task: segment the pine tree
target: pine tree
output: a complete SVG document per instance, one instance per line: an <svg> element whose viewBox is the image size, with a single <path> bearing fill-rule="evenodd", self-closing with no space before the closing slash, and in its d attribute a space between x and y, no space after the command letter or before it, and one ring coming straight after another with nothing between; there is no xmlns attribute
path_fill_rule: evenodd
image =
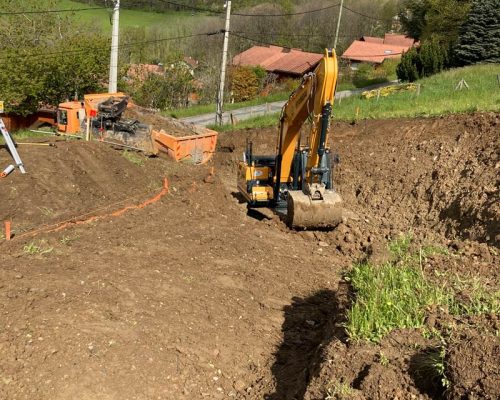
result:
<svg viewBox="0 0 500 400"><path fill-rule="evenodd" d="M458 65L468 65L483 62L487 62L496 63L500 62L500 0L475 0L467 20L462 27L460 31L459 41L454 51L455 59Z"/></svg>

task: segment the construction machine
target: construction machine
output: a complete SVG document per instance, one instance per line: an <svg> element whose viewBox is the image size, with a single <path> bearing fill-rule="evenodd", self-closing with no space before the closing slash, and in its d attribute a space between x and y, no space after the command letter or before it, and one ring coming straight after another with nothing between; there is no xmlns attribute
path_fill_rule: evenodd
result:
<svg viewBox="0 0 500 400"><path fill-rule="evenodd" d="M154 127L135 119L124 119L124 113L130 106L130 97L123 93L86 94L83 101L76 100L62 103L58 106L56 123L58 134L84 136L88 130L91 137L98 140L141 151L154 155L162 153L177 161L183 161L196 164L203 164L211 159L215 151L217 132L202 127L186 124L158 116L157 120L163 119L168 128ZM134 105L135 109L141 108ZM177 132L183 132L180 136Z"/></svg>
<svg viewBox="0 0 500 400"><path fill-rule="evenodd" d="M249 208L270 207L283 216L289 228L305 229L328 228L336 227L342 218L342 199L334 189L332 171L335 160L328 145L329 125L333 105L338 74L338 64L335 50L328 49L314 71L303 76L300 86L292 93L282 109L280 120L276 154L270 155L254 155L252 142L248 142L243 161L239 163L238 180L238 190L245 198ZM310 128L307 135L301 133L301 127L310 118Z"/></svg>

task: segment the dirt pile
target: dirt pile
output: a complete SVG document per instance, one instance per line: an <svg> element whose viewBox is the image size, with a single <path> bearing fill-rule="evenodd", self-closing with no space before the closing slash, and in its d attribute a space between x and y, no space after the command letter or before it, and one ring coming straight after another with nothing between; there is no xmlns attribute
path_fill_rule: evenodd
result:
<svg viewBox="0 0 500 400"><path fill-rule="evenodd" d="M57 142L57 148L33 147L19 148L29 174L22 177L17 171L0 183L0 219L12 218L15 229L25 230L105 207L137 195L140 200L156 193L164 176L170 179L170 193L153 205L120 216L51 233L0 244L0 398L23 399L227 399L261 400L345 398L364 399L438 399L442 395L433 379L425 384L425 361L435 355L441 343L412 329L394 331L377 345L348 342L343 324L353 296L341 274L359 259L385 260L387 240L412 231L418 245L431 243L446 250L450 255L435 255L422 260L422 273L438 278L448 275L471 276L480 280L489 291L498 290L498 176L498 114L483 114L419 120L367 121L352 125L335 123L332 147L342 158L334 179L347 205L361 218L345 222L334 232L289 231L277 217L249 215L236 190L237 163L241 158L247 138L253 139L256 153L273 154L277 135L274 129L241 131L220 135L219 150L211 165L195 167L114 149L101 143ZM481 320L456 318L443 310L429 309L426 321L428 330L452 326L460 333L447 356L454 396L490 391L499 344L489 339L482 343L475 337L478 331L490 337L500 327L497 315ZM0 148L0 166L11 162L8 153ZM466 360L478 368L463 370Z"/></svg>
<svg viewBox="0 0 500 400"><path fill-rule="evenodd" d="M469 333L455 343L451 344L446 361L449 381L451 389L446 398L453 399L470 398L491 400L500 398L500 340L499 336L481 334L477 333L472 335Z"/></svg>
<svg viewBox="0 0 500 400"><path fill-rule="evenodd" d="M500 246L500 199L498 171L500 167L500 138L499 134L500 121L497 113L466 116L451 116L428 120L406 120L362 121L355 125L335 122L332 128L331 147L333 152L339 155L341 160L335 171L334 182L347 207L361 217L359 221L351 221L345 226L327 235L321 235L323 239L338 245L340 250L351 255L368 249L376 238L388 239L413 228L426 237L441 235L451 239L458 237ZM235 168L244 150L247 138L253 142L255 154L273 154L277 133L275 129L243 131L241 135L229 134L220 136L218 162Z"/></svg>
<svg viewBox="0 0 500 400"><path fill-rule="evenodd" d="M86 213L131 198L140 199L148 196L161 186L164 168L158 160L148 159L140 154L114 149L104 144L49 139L45 142L53 142L57 147L43 147L21 146L19 152L27 171L25 176L16 171L0 182L0 221L11 220L15 231L19 233ZM0 165L9 164L11 155L6 150L0 149ZM144 163L157 164L159 169L151 169L145 174ZM128 154L132 156L137 165L127 159Z"/></svg>
<svg viewBox="0 0 500 400"><path fill-rule="evenodd" d="M352 260L368 259L375 264L388 260L387 241L411 232L418 246L431 243L453 253L453 257L430 256L422 266L429 278L450 274L478 278L492 294L498 290L498 258L500 215L499 180L498 176L500 147L499 115L492 113L416 120L363 121L356 124L334 123L331 147L342 159L335 171L335 183L346 204L360 218L344 222L333 232L297 232L299 236L330 248ZM280 349L277 354L278 370L288 370L291 374L275 373L273 381L259 381L257 393L272 399L293 398L322 399L329 394L332 399L440 398L444 395L441 378L437 377L426 383L425 363L438 352L439 343L434 340L424 339L420 331L395 331L377 345L349 343L340 328L345 316L341 309L332 307L333 312L320 325L331 327L321 333L313 350L302 343L300 338L286 341L291 334L284 325L283 340L304 349L306 356L297 355L282 359ZM273 129L241 131L242 135L233 134L221 135L217 162L225 166L232 177L248 138L253 141L255 154L273 154L277 131ZM430 329L460 325L477 335L484 330L477 321L459 321L448 316L429 316ZM496 365L497 355L481 350L478 357ZM457 386L457 393L462 390L462 377L451 379L450 387ZM475 368L470 376L485 377L481 368ZM335 291L332 302L338 305L339 295ZM491 392L484 383L482 394ZM242 398L258 399L255 393ZM489 370L488 376L495 376L497 372ZM463 385L471 390L466 378ZM461 294L466 298L469 294L465 291Z"/></svg>
<svg viewBox="0 0 500 400"><path fill-rule="evenodd" d="M146 125L150 125L157 130L163 130L168 134L177 137L195 135L196 133L189 125L181 122L169 117L164 116L158 113L134 104L129 106L124 114L124 118L137 120Z"/></svg>

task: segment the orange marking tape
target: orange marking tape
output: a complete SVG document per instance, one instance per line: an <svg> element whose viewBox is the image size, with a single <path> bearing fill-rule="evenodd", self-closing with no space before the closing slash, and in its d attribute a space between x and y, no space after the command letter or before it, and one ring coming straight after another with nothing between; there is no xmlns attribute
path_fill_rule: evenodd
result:
<svg viewBox="0 0 500 400"><path fill-rule="evenodd" d="M162 190L156 195L140 204L128 206L108 214L98 215L83 219L79 219L73 218L59 223L17 236L19 238L26 236L34 236L40 233L45 232L45 233L58 232L70 226L84 224L94 222L105 219L109 217L115 217L120 216L132 209L141 209L160 200L164 196L169 193L169 183L167 178L164 178Z"/></svg>

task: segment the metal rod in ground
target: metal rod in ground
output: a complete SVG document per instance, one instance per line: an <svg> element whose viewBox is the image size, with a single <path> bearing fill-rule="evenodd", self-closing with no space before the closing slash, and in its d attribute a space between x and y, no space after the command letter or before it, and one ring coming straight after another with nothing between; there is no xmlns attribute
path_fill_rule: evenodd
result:
<svg viewBox="0 0 500 400"><path fill-rule="evenodd" d="M118 143L110 141L98 139L100 140L97 141L101 142L114 145L131 149L142 152L144 152L144 150L139 148L128 145Z"/></svg>
<svg viewBox="0 0 500 400"><path fill-rule="evenodd" d="M78 139L83 139L83 137L78 135L76 135L70 134L72 135L67 134L54 132L46 131L34 130L30 130L30 132L38 133L43 134L54 136L61 136L69 138Z"/></svg>

